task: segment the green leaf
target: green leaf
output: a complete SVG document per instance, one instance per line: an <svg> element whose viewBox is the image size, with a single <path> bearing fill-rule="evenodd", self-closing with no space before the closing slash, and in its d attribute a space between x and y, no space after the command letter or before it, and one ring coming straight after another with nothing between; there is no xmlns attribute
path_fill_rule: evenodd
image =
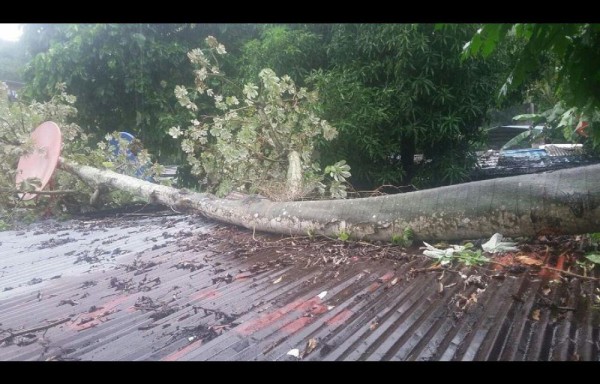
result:
<svg viewBox="0 0 600 384"><path fill-rule="evenodd" d="M524 141L531 135L533 131L529 130L527 130L519 134L507 142L501 149L502 150L508 149L514 146L518 145Z"/></svg>
<svg viewBox="0 0 600 384"><path fill-rule="evenodd" d="M350 238L350 234L344 231L343 231L338 234L338 239L342 241L346 241Z"/></svg>
<svg viewBox="0 0 600 384"><path fill-rule="evenodd" d="M596 264L600 264L600 253L591 253L586 255L585 254L585 258L592 262Z"/></svg>

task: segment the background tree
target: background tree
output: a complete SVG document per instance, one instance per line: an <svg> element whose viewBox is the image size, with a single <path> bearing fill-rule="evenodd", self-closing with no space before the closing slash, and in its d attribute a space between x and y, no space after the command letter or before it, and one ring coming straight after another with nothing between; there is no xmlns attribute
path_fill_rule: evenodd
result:
<svg viewBox="0 0 600 384"><path fill-rule="evenodd" d="M106 133L118 130L131 132L162 158L179 152L171 139L166 138L166 132L173 125L181 122L181 117L172 109L176 101L172 92L174 85L183 81L191 69L185 55L193 47L197 46L208 33L229 36L224 40L236 49L236 39L246 39L252 37L253 26L170 24L67 24L63 25L30 25L25 28L23 38L29 52L36 55L26 68L25 79L29 84L28 96L41 100L48 99L56 82L65 82L71 93L77 97L78 119L80 126L87 127L98 139Z"/></svg>
<svg viewBox="0 0 600 384"><path fill-rule="evenodd" d="M0 40L0 80L22 81L22 68L26 61L26 57L24 53L20 48L20 43L15 42Z"/></svg>
<svg viewBox="0 0 600 384"><path fill-rule="evenodd" d="M390 25L335 25L327 49L330 69L318 71L310 78L319 86L327 118L340 129L340 138L323 154L346 158L353 169L353 183L368 186L391 183L414 183L425 186L455 183L464 180L475 159L471 150L476 143L482 140L481 125L488 109L495 102L494 91L501 80L499 75L507 60L498 53L493 61L473 60L461 62L458 56L466 39L476 30L474 25L451 25L442 30L435 30L433 25L395 24ZM412 157L417 153L424 153L424 160L417 169Z"/></svg>
<svg viewBox="0 0 600 384"><path fill-rule="evenodd" d="M172 108L176 103L172 90L175 84L186 84L186 76L192 68L184 56L188 51L200 45L204 36L213 35L226 46L230 54L219 65L231 78L246 82L265 66L278 73L290 73L292 81L301 86L308 84L319 88L322 104L316 107L341 133L335 142L317 141L319 150L313 159L329 165L341 158L347 159L353 170L352 183L362 187L372 187L387 183L413 183L425 186L453 183L464 180L470 167L474 165L473 147L483 138L481 127L488 108L495 101L494 92L507 69L508 55L502 50L493 54L493 60L474 59L462 62L457 58L463 45L475 31L474 25L452 25L437 31L433 25L239 25L136 24L132 25L41 25L26 28L24 37L32 54L37 53L25 75L30 82L30 95L38 99L47 99L54 82L65 81L71 93L77 96L78 122L99 137L115 130L125 130L133 133L162 160L174 161L173 154L182 154L175 142L165 136L172 126L186 126L190 121L185 114ZM426 159L417 167L413 161L413 154L423 153ZM209 113L211 105L199 105Z"/></svg>
<svg viewBox="0 0 600 384"><path fill-rule="evenodd" d="M314 69L327 67L327 43L333 26L325 24L310 25L302 24L265 24L257 26L260 35L243 43L239 57L236 61L240 78L247 81L252 79L264 68L269 68L278 73L287 73L297 85L305 85L305 79Z"/></svg>
<svg viewBox="0 0 600 384"><path fill-rule="evenodd" d="M504 95L507 91L523 84L530 83L533 75L545 73L547 82L559 101L546 115L546 119L558 127L564 127L568 137L584 121L589 124L586 131L590 136L595 146L600 145L600 64L600 49L600 24L488 24L482 26L472 37L464 49L463 58L479 56L487 57L512 39L523 41L521 47L516 53L516 61L500 90L500 96ZM552 61L541 60L551 55Z"/></svg>

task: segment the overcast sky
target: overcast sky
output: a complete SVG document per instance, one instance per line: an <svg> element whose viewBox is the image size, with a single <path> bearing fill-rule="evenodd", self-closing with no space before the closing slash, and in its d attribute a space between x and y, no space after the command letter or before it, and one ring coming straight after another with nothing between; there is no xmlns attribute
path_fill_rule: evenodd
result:
<svg viewBox="0 0 600 384"><path fill-rule="evenodd" d="M0 39L11 41L18 41L22 33L22 24L16 24L0 23Z"/></svg>

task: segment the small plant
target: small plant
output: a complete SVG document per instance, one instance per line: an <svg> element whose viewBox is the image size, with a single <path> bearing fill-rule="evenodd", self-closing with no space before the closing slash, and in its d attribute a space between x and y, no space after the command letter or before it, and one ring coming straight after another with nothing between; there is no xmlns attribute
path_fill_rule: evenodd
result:
<svg viewBox="0 0 600 384"><path fill-rule="evenodd" d="M5 221L2 219L0 219L0 231L6 231L10 229L11 228L10 224Z"/></svg>
<svg viewBox="0 0 600 384"><path fill-rule="evenodd" d="M576 265L577 265L582 268L584 272L584 276L587 276L589 272L590 272L594 269L596 265L600 265L600 252L592 252L585 254L585 256L584 256L586 260L576 261Z"/></svg>
<svg viewBox="0 0 600 384"><path fill-rule="evenodd" d="M403 232L402 234L393 234L392 237L391 241L393 245L397 245L403 247L409 247L413 244L414 233L411 227L406 227Z"/></svg>
<svg viewBox="0 0 600 384"><path fill-rule="evenodd" d="M589 272L590 272L594 269L595 265L595 263L588 261L576 261L576 265L583 269L583 275L586 276L587 276Z"/></svg>
<svg viewBox="0 0 600 384"><path fill-rule="evenodd" d="M338 240L345 241L349 240L350 236L351 235L347 232L343 230L339 232L338 236Z"/></svg>
<svg viewBox="0 0 600 384"><path fill-rule="evenodd" d="M406 227L403 232L403 238L406 245L404 245L408 247L412 245L414 237L414 232L411 227Z"/></svg>
<svg viewBox="0 0 600 384"><path fill-rule="evenodd" d="M427 249L423 252L425 255L437 259L438 264L445 265L450 264L455 261L457 261L468 266L478 265L482 265L489 262L489 258L483 255L482 250L473 250L474 246L472 243L467 243L461 246L453 244L451 248L443 249L439 249L428 244L429 243L424 242Z"/></svg>
<svg viewBox="0 0 600 384"><path fill-rule="evenodd" d="M392 237L391 241L393 245L403 246L404 245L403 236L399 234L393 234Z"/></svg>
<svg viewBox="0 0 600 384"><path fill-rule="evenodd" d="M590 245L597 247L600 245L600 233L590 233L589 235L588 233Z"/></svg>
<svg viewBox="0 0 600 384"><path fill-rule="evenodd" d="M468 266L481 265L488 263L490 259L484 256L483 255L481 250L476 250L468 249L474 246L469 243L470 247L462 251L458 252L454 255L456 260L460 263L462 263Z"/></svg>
<svg viewBox="0 0 600 384"><path fill-rule="evenodd" d="M593 252L585 254L585 258L590 262L594 264L600 264L600 252Z"/></svg>

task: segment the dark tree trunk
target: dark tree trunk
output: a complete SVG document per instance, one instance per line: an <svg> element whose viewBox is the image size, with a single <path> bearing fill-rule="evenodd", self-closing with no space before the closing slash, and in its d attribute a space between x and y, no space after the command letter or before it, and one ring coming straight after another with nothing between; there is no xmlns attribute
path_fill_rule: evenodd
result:
<svg viewBox="0 0 600 384"><path fill-rule="evenodd" d="M401 164L405 174L403 178L402 183L406 185L410 184L414 175L414 165L415 145L415 141L414 136L405 136L401 138Z"/></svg>

